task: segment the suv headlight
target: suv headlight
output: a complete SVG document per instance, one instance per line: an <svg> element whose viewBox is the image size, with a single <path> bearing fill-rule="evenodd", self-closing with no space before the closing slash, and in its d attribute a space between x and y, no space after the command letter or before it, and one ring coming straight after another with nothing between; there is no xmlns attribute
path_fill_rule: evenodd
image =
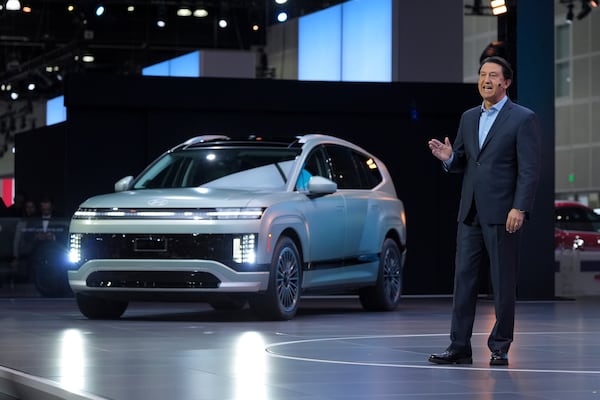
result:
<svg viewBox="0 0 600 400"><path fill-rule="evenodd" d="M103 209L83 208L78 209L74 214L73 219L166 219L175 220L179 219L206 220L217 219L221 220L244 219L260 219L264 212L264 208L256 207L226 207L224 208L198 209L142 209L120 208L107 208Z"/></svg>
<svg viewBox="0 0 600 400"><path fill-rule="evenodd" d="M260 208L218 208L214 211L205 213L212 219L259 219L263 216L264 209Z"/></svg>
<svg viewBox="0 0 600 400"><path fill-rule="evenodd" d="M254 263L256 260L256 234L246 234L238 237L233 237L233 251L232 258L234 262L241 263Z"/></svg>
<svg viewBox="0 0 600 400"><path fill-rule="evenodd" d="M75 264L81 262L81 244L82 234L70 234L69 253L69 261Z"/></svg>

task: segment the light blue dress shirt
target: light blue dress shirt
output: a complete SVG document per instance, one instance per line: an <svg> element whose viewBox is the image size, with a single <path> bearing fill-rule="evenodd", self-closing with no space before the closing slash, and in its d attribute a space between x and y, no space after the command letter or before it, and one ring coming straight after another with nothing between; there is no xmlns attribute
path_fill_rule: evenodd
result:
<svg viewBox="0 0 600 400"><path fill-rule="evenodd" d="M491 127L500 111L506 102L509 96L504 96L504 98L494 105L489 108L487 111L482 103L481 110L479 126L479 148L481 148L484 142Z"/></svg>

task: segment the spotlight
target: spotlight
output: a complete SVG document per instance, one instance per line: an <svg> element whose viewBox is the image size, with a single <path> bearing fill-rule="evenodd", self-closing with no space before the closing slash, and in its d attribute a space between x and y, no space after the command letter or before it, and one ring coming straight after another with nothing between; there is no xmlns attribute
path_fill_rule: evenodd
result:
<svg viewBox="0 0 600 400"><path fill-rule="evenodd" d="M176 14L177 16L186 17L192 16L192 11L191 9L188 5L184 4L183 4L177 9Z"/></svg>
<svg viewBox="0 0 600 400"><path fill-rule="evenodd" d="M279 22L283 22L287 21L288 17L288 16L286 12L279 12L277 16L277 21Z"/></svg>
<svg viewBox="0 0 600 400"><path fill-rule="evenodd" d="M220 19L218 22L219 27L224 29L225 28L228 26L228 23L226 19Z"/></svg>
<svg viewBox="0 0 600 400"><path fill-rule="evenodd" d="M96 16L100 16L104 14L105 9L104 6L100 5L98 5L95 11Z"/></svg>
<svg viewBox="0 0 600 400"><path fill-rule="evenodd" d="M8 0L5 6L7 11L8 10L13 11L17 11L21 9L21 5L19 0Z"/></svg>
<svg viewBox="0 0 600 400"><path fill-rule="evenodd" d="M166 27L167 23L166 17L165 16L166 14L165 7L161 5L158 10L156 22L156 26L161 29Z"/></svg>
<svg viewBox="0 0 600 400"><path fill-rule="evenodd" d="M490 5L492 9L492 14L495 15L499 15L507 13L507 8L505 0L491 0Z"/></svg>
<svg viewBox="0 0 600 400"><path fill-rule="evenodd" d="M208 15L208 11L204 8L198 8L193 11L193 16L196 17L200 18L207 17Z"/></svg>

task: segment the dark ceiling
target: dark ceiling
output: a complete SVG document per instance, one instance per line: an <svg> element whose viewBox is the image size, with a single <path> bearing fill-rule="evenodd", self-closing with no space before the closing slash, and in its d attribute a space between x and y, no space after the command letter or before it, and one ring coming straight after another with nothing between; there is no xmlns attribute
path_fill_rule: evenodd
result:
<svg viewBox="0 0 600 400"><path fill-rule="evenodd" d="M24 0L20 5L31 7L31 12L0 10L0 86L0 95L3 101L8 98L7 83L24 96L48 98L57 95L62 89L61 79L71 71L109 72L123 74L139 74L142 67L199 49L249 49L265 45L265 27L274 24L278 10L286 10L291 19L343 2L343 0L288 0L287 4L279 5L273 0L245 0L201 1L109 0L101 1L106 10L102 16L95 16L95 10L100 1L88 0L71 2L59 0ZM180 17L175 14L178 7L186 3L193 8L201 4L208 10L208 16L204 18ZM228 29L219 29L216 24L217 18L223 15L229 16L230 22ZM159 15L166 17L167 25L163 28L156 27L156 20ZM96 60L92 63L83 63L82 56L92 54ZM31 82L36 84L36 91L27 91L25 86ZM251 27L258 23L259 31L253 31ZM134 12L126 10L129 5L135 6ZM74 11L68 11L68 5L74 5Z"/></svg>

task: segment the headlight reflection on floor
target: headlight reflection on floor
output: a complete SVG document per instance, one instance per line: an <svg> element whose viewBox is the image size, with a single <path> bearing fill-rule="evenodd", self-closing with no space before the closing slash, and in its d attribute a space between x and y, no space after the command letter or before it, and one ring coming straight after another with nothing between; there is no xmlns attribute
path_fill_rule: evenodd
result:
<svg viewBox="0 0 600 400"><path fill-rule="evenodd" d="M239 338L236 345L232 363L236 377L235 380L234 399L267 399L266 386L266 361L265 342L262 336L256 332L245 332Z"/></svg>
<svg viewBox="0 0 600 400"><path fill-rule="evenodd" d="M74 329L68 329L63 332L60 341L59 368L60 370L59 383L66 389L72 391L80 391L84 389L85 385L85 369L86 359L84 345L85 347L84 339L81 331Z"/></svg>

